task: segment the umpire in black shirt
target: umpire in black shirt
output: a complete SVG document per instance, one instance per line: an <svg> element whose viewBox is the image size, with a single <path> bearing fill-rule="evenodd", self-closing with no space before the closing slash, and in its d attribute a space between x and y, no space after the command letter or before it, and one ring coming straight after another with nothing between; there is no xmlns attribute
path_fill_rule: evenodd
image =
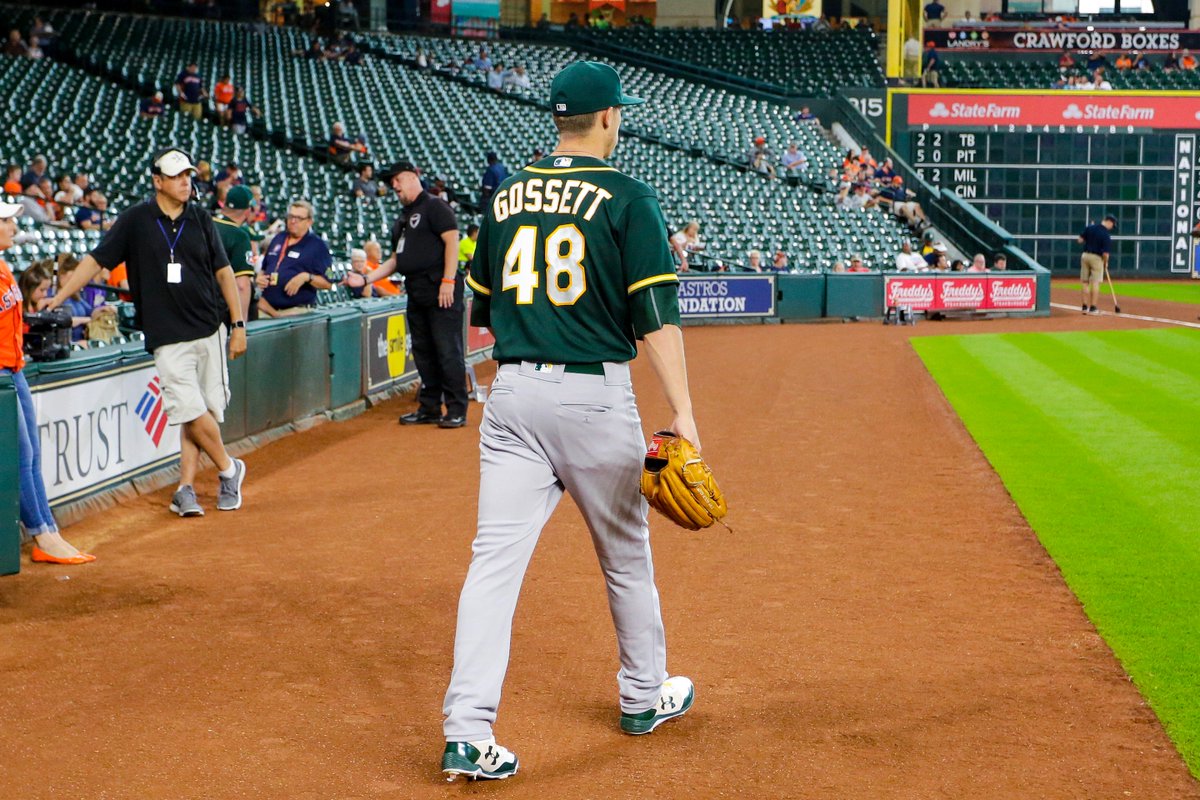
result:
<svg viewBox="0 0 1200 800"><path fill-rule="evenodd" d="M137 320L160 377L164 409L169 423L181 426L180 486L172 498L171 510L182 516L203 516L193 485L202 450L219 469L218 510L235 510L241 506L245 464L226 453L219 426L230 394L225 358L226 332L223 322L227 307L232 328L227 345L230 359L246 351L246 335L235 277L210 214L193 201L192 174L196 171L189 155L176 147L157 152L151 166L155 197L124 211L93 252L86 257L50 302L52 308L77 292L103 268L111 269L125 261Z"/></svg>
<svg viewBox="0 0 1200 800"><path fill-rule="evenodd" d="M446 202L427 193L422 186L416 168L407 161L392 165L381 177L399 196L404 207L391 232L393 255L378 268L365 275L352 273L346 277L346 284L356 288L399 271L404 276L407 299L407 316L414 360L421 380L418 410L399 417L402 424L437 424L444 428L459 428L465 426L467 398L463 336L464 312L464 281L457 268L459 238L455 213Z"/></svg>

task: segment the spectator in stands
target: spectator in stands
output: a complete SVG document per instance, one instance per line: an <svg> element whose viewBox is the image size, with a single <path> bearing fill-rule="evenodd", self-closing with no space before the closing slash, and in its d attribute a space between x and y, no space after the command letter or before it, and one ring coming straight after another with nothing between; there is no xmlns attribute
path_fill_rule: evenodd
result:
<svg viewBox="0 0 1200 800"><path fill-rule="evenodd" d="M81 172L75 174L73 181L79 190L77 194L77 203L90 189L90 179L87 173Z"/></svg>
<svg viewBox="0 0 1200 800"><path fill-rule="evenodd" d="M984 255L980 253L973 255L971 264L965 271L975 273L987 272L986 260Z"/></svg>
<svg viewBox="0 0 1200 800"><path fill-rule="evenodd" d="M1058 64L1060 71L1072 70L1076 67L1074 56L1068 51L1064 51L1060 57L1059 56Z"/></svg>
<svg viewBox="0 0 1200 800"><path fill-rule="evenodd" d="M12 57L23 57L28 55L29 49L27 45L21 36L20 31L16 29L12 29L6 42L4 49L4 55Z"/></svg>
<svg viewBox="0 0 1200 800"><path fill-rule="evenodd" d="M104 290L86 286L68 295L61 289L55 292L52 297L63 296L53 305L63 307L71 314L72 320L71 338L73 342L84 340L88 324L104 315L115 314L115 309L106 305ZM62 287L66 285L74 271L80 266L80 262L71 254L64 254L59 257L57 266L58 286Z"/></svg>
<svg viewBox="0 0 1200 800"><path fill-rule="evenodd" d="M340 59L345 63L352 66L358 66L362 64L364 59L363 53L359 51L356 44L351 41L347 45Z"/></svg>
<svg viewBox="0 0 1200 800"><path fill-rule="evenodd" d="M813 114L808 106L803 106L794 116L794 120L798 123L818 123L819 121L815 115Z"/></svg>
<svg viewBox="0 0 1200 800"><path fill-rule="evenodd" d="M53 224L57 222L47 206L47 201L39 185L35 183L27 186L18 199L24 213L28 215L38 223L43 224Z"/></svg>
<svg viewBox="0 0 1200 800"><path fill-rule="evenodd" d="M924 19L927 27L942 27L944 21L946 9L938 0L932 0L924 6L923 13Z"/></svg>
<svg viewBox="0 0 1200 800"><path fill-rule="evenodd" d="M1191 55L1189 49L1182 49L1179 60L1179 68L1182 70L1195 70L1197 67L1197 59Z"/></svg>
<svg viewBox="0 0 1200 800"><path fill-rule="evenodd" d="M565 25L566 29L576 29L582 26L579 18L577 12L572 11Z"/></svg>
<svg viewBox="0 0 1200 800"><path fill-rule="evenodd" d="M755 137L752 148L747 153L746 162L750 169L761 174L765 174L770 178L776 177L772 154L764 136Z"/></svg>
<svg viewBox="0 0 1200 800"><path fill-rule="evenodd" d="M1145 54L1142 54L1135 51L1135 57L1133 67L1135 70L1146 71L1151 69L1151 63Z"/></svg>
<svg viewBox="0 0 1200 800"><path fill-rule="evenodd" d="M219 81L213 86L213 93L214 107L217 117L218 124L227 125L231 123L231 105L235 96L235 90L230 74L221 75Z"/></svg>
<svg viewBox="0 0 1200 800"><path fill-rule="evenodd" d="M788 148L781 157L781 164L785 175L798 175L803 173L807 169L808 163L807 157L799 148L798 143L793 141L789 144Z"/></svg>
<svg viewBox="0 0 1200 800"><path fill-rule="evenodd" d="M309 46L303 53L303 57L310 60L324 60L326 53L319 40L314 38Z"/></svg>
<svg viewBox="0 0 1200 800"><path fill-rule="evenodd" d="M1166 72L1174 72L1180 68L1178 52L1171 52L1164 61L1163 66L1163 70Z"/></svg>
<svg viewBox="0 0 1200 800"><path fill-rule="evenodd" d="M748 258L747 269L756 272L763 272L762 257L760 250L755 249L748 252Z"/></svg>
<svg viewBox="0 0 1200 800"><path fill-rule="evenodd" d="M1007 271L1007 256L1003 253L996 253L993 259L992 271Z"/></svg>
<svg viewBox="0 0 1200 800"><path fill-rule="evenodd" d="M509 171L499 159L497 153L490 151L485 154L487 166L483 174L481 185L481 202L486 204L499 186L509 175ZM486 51L481 50L481 54L486 55Z"/></svg>
<svg viewBox="0 0 1200 800"><path fill-rule="evenodd" d="M48 168L48 162L45 156L37 154L31 162L29 170L23 173L20 180L21 185L23 189L27 189L31 186L37 186L45 176Z"/></svg>
<svg viewBox="0 0 1200 800"><path fill-rule="evenodd" d="M22 309L25 314L34 313L44 309L48 301L48 294L52 280L52 261L45 259L33 263L21 273L18 283L22 300Z"/></svg>
<svg viewBox="0 0 1200 800"><path fill-rule="evenodd" d="M936 268L939 262L945 261L948 250L947 246L942 242L936 242L928 253L924 254L923 259L928 267L932 268Z"/></svg>
<svg viewBox="0 0 1200 800"><path fill-rule="evenodd" d="M1126 71L1132 69L1134 64L1134 53L1132 52L1118 56L1114 65L1117 70L1122 71Z"/></svg>
<svg viewBox="0 0 1200 800"><path fill-rule="evenodd" d="M790 270L788 257L787 253L781 249L777 249L774 254L771 269L778 272L786 272Z"/></svg>
<svg viewBox="0 0 1200 800"><path fill-rule="evenodd" d="M892 158L888 157L880 164L875 168L874 175L875 180L883 184L888 184L893 183L895 177L894 164Z"/></svg>
<svg viewBox="0 0 1200 800"><path fill-rule="evenodd" d="M939 75L941 68L941 59L940 55L936 49L933 41L928 41L923 55L922 64L922 86L929 88L940 88Z"/></svg>
<svg viewBox="0 0 1200 800"><path fill-rule="evenodd" d="M422 48L418 47L414 59L414 64L417 69L422 70L426 70L430 68L430 62L428 56Z"/></svg>
<svg viewBox="0 0 1200 800"><path fill-rule="evenodd" d="M928 267L926 260L920 254L913 252L911 241L905 240L902 244L900 253L895 256L895 266L897 270L902 272L913 271L925 271Z"/></svg>
<svg viewBox="0 0 1200 800"><path fill-rule="evenodd" d="M208 206L213 198L215 191L212 168L210 163L206 161L199 161L195 167L195 171L192 181L192 186L201 205Z"/></svg>
<svg viewBox="0 0 1200 800"><path fill-rule="evenodd" d="M1094 75L1097 69L1108 67L1109 65L1101 50L1096 50L1088 57L1085 68L1088 75Z"/></svg>
<svg viewBox="0 0 1200 800"><path fill-rule="evenodd" d="M695 253L702 252L706 246L700 234L700 221L691 219L685 226L670 237L669 242L672 249L679 259L680 265L679 271L685 272L690 270L689 255Z"/></svg>
<svg viewBox="0 0 1200 800"><path fill-rule="evenodd" d="M511 72L507 80L507 91L526 92L531 91L531 80L524 66L518 64Z"/></svg>
<svg viewBox="0 0 1200 800"><path fill-rule="evenodd" d="M6 177L3 189L5 194L13 196L19 196L24 191L21 182L22 168L16 164L9 164L6 168Z"/></svg>
<svg viewBox="0 0 1200 800"><path fill-rule="evenodd" d="M382 184L374 178L373 166L367 163L360 165L358 174L352 183L351 190L351 195L356 198L377 198L385 195L386 191Z"/></svg>
<svg viewBox="0 0 1200 800"><path fill-rule="evenodd" d="M261 118L262 114L246 97L245 90L241 87L237 87L234 98L230 105L230 122L232 130L237 134L244 134L248 126L248 115L252 115L256 118Z"/></svg>
<svg viewBox="0 0 1200 800"><path fill-rule="evenodd" d="M162 92L155 92L152 96L142 99L139 104L139 117L142 119L153 119L162 115L165 111Z"/></svg>
<svg viewBox="0 0 1200 800"><path fill-rule="evenodd" d="M73 182L69 174L64 174L59 177L56 191L53 198L55 203L65 206L69 206L78 205L82 197L82 191L78 189Z"/></svg>
<svg viewBox="0 0 1200 800"><path fill-rule="evenodd" d="M550 22L546 13L542 13L535 25L536 30L547 30L550 26Z"/></svg>
<svg viewBox="0 0 1200 800"><path fill-rule="evenodd" d="M235 162L231 161L215 176L214 183L214 187L227 189L236 185L241 185L244 183L243 174L239 165Z"/></svg>
<svg viewBox="0 0 1200 800"><path fill-rule="evenodd" d="M333 287L327 276L333 258L325 241L311 231L315 215L312 204L304 200L296 200L290 204L286 218L286 230L275 236L268 247L256 284L263 291L257 305L261 314L271 317L290 316L310 312L316 305L318 291Z"/></svg>
<svg viewBox="0 0 1200 800"><path fill-rule="evenodd" d="M365 265L362 274L368 274L372 271L379 268L383 261L381 244L373 239L364 243L362 250L366 253ZM369 285L373 287L371 295L379 297L390 296L398 296L404 293L401 285L393 281L390 276L384 276Z"/></svg>
<svg viewBox="0 0 1200 800"><path fill-rule="evenodd" d="M427 191L431 196L439 198L448 204L454 209L458 208L456 193L448 186L446 178L442 175L438 175L427 189Z"/></svg>
<svg viewBox="0 0 1200 800"><path fill-rule="evenodd" d="M332 160L340 164L349 164L356 150L354 141L347 134L342 122L334 122L328 144L328 151Z"/></svg>
<svg viewBox="0 0 1200 800"><path fill-rule="evenodd" d="M111 228L114 220L105 216L107 211L108 203L106 196L102 192L95 191L90 194L90 207L81 204L76 210L74 217L74 224L82 230L107 230Z"/></svg>
<svg viewBox="0 0 1200 800"><path fill-rule="evenodd" d="M915 200L916 194L903 188L903 180L901 176L894 176L893 181L893 195L892 210L895 215L904 219L908 225L916 230L922 230L930 225L929 219L919 202Z"/></svg>
<svg viewBox="0 0 1200 800"><path fill-rule="evenodd" d="M26 56L32 59L40 59L45 57L45 54L41 46L38 38L35 36L30 38Z"/></svg>
<svg viewBox="0 0 1200 800"><path fill-rule="evenodd" d="M43 48L48 51L52 51L54 46L57 33L50 24L46 22L39 16L35 16L33 22L30 32L30 40L36 38Z"/></svg>
<svg viewBox="0 0 1200 800"><path fill-rule="evenodd" d="M1112 84L1104 77L1105 70L1102 68L1097 70L1093 77L1092 88L1099 90L1111 91L1113 88Z"/></svg>
<svg viewBox="0 0 1200 800"><path fill-rule="evenodd" d="M81 552L61 537L49 505L42 477L40 450L41 435L29 386L22 371L25 364L23 349L23 307L19 301L20 289L7 263L0 259L0 375L11 376L17 395L17 431L19 516L26 533L33 538L32 559L37 562L65 564L82 564L94 560L94 556ZM17 229L16 219L23 212L20 205L0 202L0 252L11 249Z"/></svg>
<svg viewBox="0 0 1200 800"><path fill-rule="evenodd" d="M192 62L177 77L175 86L181 112L199 120L203 115L203 100L209 96L199 73L198 64Z"/></svg>
<svg viewBox="0 0 1200 800"><path fill-rule="evenodd" d="M43 198L42 205L53 220L58 221L63 219L64 211L60 204L53 202L55 191L53 183L49 176L43 176L39 181L37 185L41 198Z"/></svg>
<svg viewBox="0 0 1200 800"><path fill-rule="evenodd" d="M486 85L489 90L497 92L503 92L505 79L503 64L497 62L486 75Z"/></svg>
<svg viewBox="0 0 1200 800"><path fill-rule="evenodd" d="M861 257L857 255L853 255L850 259L850 263L845 271L849 273L863 273L872 271L869 267L865 266Z"/></svg>
<svg viewBox="0 0 1200 800"><path fill-rule="evenodd" d="M492 62L487 52L486 48L481 47L477 55L470 61L470 66L477 71L486 73L492 71Z"/></svg>
<svg viewBox="0 0 1200 800"><path fill-rule="evenodd" d="M459 245L458 258L459 272L464 274L469 270L477 245L479 230L479 226L473 223L468 225L465 236L460 241Z"/></svg>

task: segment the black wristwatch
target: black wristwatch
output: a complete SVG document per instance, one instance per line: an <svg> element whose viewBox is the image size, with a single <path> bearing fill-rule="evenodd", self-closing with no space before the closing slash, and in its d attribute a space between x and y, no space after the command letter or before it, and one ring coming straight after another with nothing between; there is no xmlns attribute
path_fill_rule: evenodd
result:
<svg viewBox="0 0 1200 800"><path fill-rule="evenodd" d="M234 329L240 328L244 329L246 326L245 320L239 320L232 323Z"/></svg>

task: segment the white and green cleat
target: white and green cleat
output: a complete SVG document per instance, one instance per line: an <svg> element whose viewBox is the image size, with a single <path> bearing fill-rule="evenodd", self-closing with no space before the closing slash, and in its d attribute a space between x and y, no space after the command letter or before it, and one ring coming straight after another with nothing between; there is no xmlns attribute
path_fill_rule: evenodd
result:
<svg viewBox="0 0 1200 800"><path fill-rule="evenodd" d="M474 742L447 742L442 761L442 770L448 782L455 781L460 775L473 780L495 780L508 778L516 774L518 767L518 760L515 754L496 743L493 739Z"/></svg>
<svg viewBox="0 0 1200 800"><path fill-rule="evenodd" d="M688 711L693 703L695 694L694 685L688 677L676 676L667 679L663 684L660 696L653 707L644 712L636 714L621 713L620 726L624 732L635 735L647 734L664 722L682 715Z"/></svg>

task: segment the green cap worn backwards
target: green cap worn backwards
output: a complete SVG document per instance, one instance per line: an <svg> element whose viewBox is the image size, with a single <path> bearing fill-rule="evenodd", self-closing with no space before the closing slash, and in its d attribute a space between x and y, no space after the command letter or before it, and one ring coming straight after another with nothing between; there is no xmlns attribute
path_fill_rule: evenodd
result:
<svg viewBox="0 0 1200 800"><path fill-rule="evenodd" d="M627 96L623 93L619 74L610 66L597 62L577 61L562 69L552 81L550 92L551 108L555 116L572 116L589 113L616 106L628 106L644 103L644 99Z"/></svg>

